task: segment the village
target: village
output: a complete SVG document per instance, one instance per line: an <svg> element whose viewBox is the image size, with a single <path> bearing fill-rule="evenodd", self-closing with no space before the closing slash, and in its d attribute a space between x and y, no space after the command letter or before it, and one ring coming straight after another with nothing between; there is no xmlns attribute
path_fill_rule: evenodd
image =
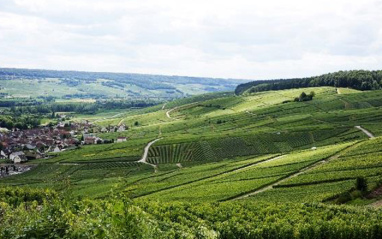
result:
<svg viewBox="0 0 382 239"><path fill-rule="evenodd" d="M43 126L38 128L22 130L15 128L11 130L2 129L0 133L0 159L6 163L11 164L18 164L26 162L29 160L40 159L52 157L52 153L58 153L63 151L75 149L82 145L113 143L123 142L128 139L125 137L119 137L115 140L108 140L97 137L96 133L121 132L125 131L129 128L125 125L101 127L87 121L79 123L70 122L68 123L60 122L53 126ZM12 172L17 172L16 167L7 168L7 173ZM0 168L0 176L5 173L5 168ZM0 166L5 166L0 163Z"/></svg>

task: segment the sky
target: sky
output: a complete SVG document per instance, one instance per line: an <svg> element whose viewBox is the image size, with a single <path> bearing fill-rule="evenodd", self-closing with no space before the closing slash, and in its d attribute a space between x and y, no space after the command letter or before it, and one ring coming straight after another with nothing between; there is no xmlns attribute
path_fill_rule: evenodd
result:
<svg viewBox="0 0 382 239"><path fill-rule="evenodd" d="M102 0L0 0L0 67L119 72L247 79L267 79L311 76L341 70L363 69L374 70L381 69L382 57L382 0L287 0L229 0Z"/></svg>

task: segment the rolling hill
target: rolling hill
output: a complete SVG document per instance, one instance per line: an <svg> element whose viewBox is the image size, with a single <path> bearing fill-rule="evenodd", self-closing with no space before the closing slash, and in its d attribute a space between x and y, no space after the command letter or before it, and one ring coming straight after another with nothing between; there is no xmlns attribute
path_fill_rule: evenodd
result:
<svg viewBox="0 0 382 239"><path fill-rule="evenodd" d="M190 97L143 109L128 110L113 117L78 115L77 121L86 119L95 122L99 127L123 123L130 127L128 131L97 134L104 139L115 139L121 136L129 138L126 142L111 144L84 146L79 149L61 152L49 159L40 159L29 162L35 167L26 173L1 179L0 185L7 189L17 186L27 205L31 194L37 195L44 209L39 217L37 209L26 211L10 196L5 196L20 210L14 215L9 212L9 224L4 223L3 234L13 228L10 222L24 214L44 222L41 227L48 231L52 223L43 219L55 212L53 222L64 226L69 231L57 235L72 235L93 231L90 222L109 221L110 228L99 226L101 232L122 235L128 227L141 237L176 238L379 238L382 231L381 210L376 208L381 205L382 165L382 90L362 91L353 89L323 86L315 87L254 92L237 95L230 93L217 93ZM293 100L303 92L315 91L313 100L300 102ZM67 195L66 203L59 203L55 193ZM37 231L31 223L24 221L32 233ZM75 222L84 227L70 226ZM43 190L54 190L53 196L49 193ZM367 182L360 186L360 180ZM88 216L83 216L87 210Z"/></svg>
<svg viewBox="0 0 382 239"><path fill-rule="evenodd" d="M16 98L54 97L60 99L71 99L75 98L90 99L120 98L131 99L150 99L169 100L194 95L211 92L224 91L232 91L241 80L175 76L152 75L121 73L93 72L63 71L43 70L0 68L0 97Z"/></svg>

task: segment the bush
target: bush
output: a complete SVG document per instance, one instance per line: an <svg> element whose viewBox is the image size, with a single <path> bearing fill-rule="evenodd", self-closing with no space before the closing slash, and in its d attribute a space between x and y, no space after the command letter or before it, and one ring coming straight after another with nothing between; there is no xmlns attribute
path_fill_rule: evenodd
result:
<svg viewBox="0 0 382 239"><path fill-rule="evenodd" d="M336 201L337 203L342 204L347 202L351 200L352 200L352 196L350 192L345 192L341 194L340 194Z"/></svg>

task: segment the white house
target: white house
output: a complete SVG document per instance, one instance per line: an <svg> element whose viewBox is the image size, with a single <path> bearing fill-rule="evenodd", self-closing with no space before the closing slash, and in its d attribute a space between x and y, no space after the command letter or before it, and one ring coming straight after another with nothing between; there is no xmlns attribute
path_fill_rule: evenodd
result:
<svg viewBox="0 0 382 239"><path fill-rule="evenodd" d="M61 152L61 149L57 146L56 146L53 151L55 153Z"/></svg>
<svg viewBox="0 0 382 239"><path fill-rule="evenodd" d="M0 153L0 159L4 159L8 157L7 156L4 152L4 151L1 150Z"/></svg>
<svg viewBox="0 0 382 239"><path fill-rule="evenodd" d="M117 143L124 142L128 141L127 140L127 138L125 137L118 137L117 139Z"/></svg>
<svg viewBox="0 0 382 239"><path fill-rule="evenodd" d="M125 125L120 125L117 130L117 132L122 132L126 130L126 129Z"/></svg>
<svg viewBox="0 0 382 239"><path fill-rule="evenodd" d="M22 151L18 151L20 152L15 152L11 154L10 155L10 160L14 162L12 163L17 163L26 162L27 160L26 156L25 155Z"/></svg>

